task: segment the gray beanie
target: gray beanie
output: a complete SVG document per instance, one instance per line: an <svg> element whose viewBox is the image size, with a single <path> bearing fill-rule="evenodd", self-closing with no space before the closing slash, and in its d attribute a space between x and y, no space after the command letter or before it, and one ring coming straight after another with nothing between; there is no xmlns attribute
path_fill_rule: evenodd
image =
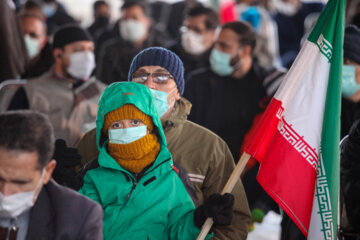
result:
<svg viewBox="0 0 360 240"><path fill-rule="evenodd" d="M168 70L173 77L177 85L180 95L183 95L185 82L184 81L184 70L183 63L177 55L171 51L161 47L151 47L146 49L145 49L138 53L134 58L131 63L128 75L128 81L131 81L132 75L137 69L143 66L160 66Z"/></svg>
<svg viewBox="0 0 360 240"><path fill-rule="evenodd" d="M357 26L353 25L348 25L345 29L344 45L343 50L344 48L344 57L349 59L359 64L360 64L360 30Z"/></svg>

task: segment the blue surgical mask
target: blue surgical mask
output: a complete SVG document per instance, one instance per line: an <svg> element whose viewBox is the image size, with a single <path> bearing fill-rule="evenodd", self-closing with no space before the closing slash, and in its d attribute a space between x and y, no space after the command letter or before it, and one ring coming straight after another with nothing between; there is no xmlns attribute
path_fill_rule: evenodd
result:
<svg viewBox="0 0 360 240"><path fill-rule="evenodd" d="M55 13L56 11L56 7L54 5L50 4L44 4L41 9L42 13L48 18L52 17Z"/></svg>
<svg viewBox="0 0 360 240"><path fill-rule="evenodd" d="M129 128L115 129L109 129L108 131L109 141L110 143L119 144L128 144L140 139L140 138L144 137L147 133L147 126L145 125L146 126L141 126Z"/></svg>
<svg viewBox="0 0 360 240"><path fill-rule="evenodd" d="M168 103L167 101L168 97L168 93L165 92L152 89L149 90L152 92L155 101L158 114L158 115L160 119L169 109Z"/></svg>
<svg viewBox="0 0 360 240"><path fill-rule="evenodd" d="M231 55L220 51L215 48L213 48L210 55L210 65L212 70L217 74L221 76L227 76L231 74L232 74L235 69L234 67L230 65L231 57Z"/></svg>
<svg viewBox="0 0 360 240"><path fill-rule="evenodd" d="M349 97L356 93L359 89L360 91L360 85L356 82L355 71L355 66L351 65L343 65L342 72L342 93L344 97Z"/></svg>

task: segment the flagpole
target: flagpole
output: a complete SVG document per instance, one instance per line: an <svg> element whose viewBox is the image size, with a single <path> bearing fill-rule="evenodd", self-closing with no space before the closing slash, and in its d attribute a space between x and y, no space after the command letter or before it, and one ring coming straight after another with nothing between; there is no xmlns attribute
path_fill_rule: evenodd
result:
<svg viewBox="0 0 360 240"><path fill-rule="evenodd" d="M247 163L251 156L248 153L244 152L241 156L236 166L226 184L221 193L221 194L230 193L233 189L237 182L240 178L240 176L244 169ZM211 218L207 218L202 227L201 231L196 240L204 240L206 236L210 230L212 225L213 225L213 219Z"/></svg>

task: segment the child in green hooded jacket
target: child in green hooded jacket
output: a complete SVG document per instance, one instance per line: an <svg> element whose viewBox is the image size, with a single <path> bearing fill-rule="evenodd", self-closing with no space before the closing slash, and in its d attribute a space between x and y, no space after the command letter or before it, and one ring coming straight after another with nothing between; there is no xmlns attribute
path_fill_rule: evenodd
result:
<svg viewBox="0 0 360 240"><path fill-rule="evenodd" d="M98 159L99 167L89 170L84 177L84 184L80 192L99 203L104 209L104 239L154 239L158 240L167 239L196 239L202 225L206 218L210 216L218 219L232 212L233 199L232 195L212 195L204 204L195 210L195 206L183 183L177 174L177 170L173 164L170 152L168 151L164 134L153 97L149 89L141 84L120 82L109 86L100 98L96 123L97 127L97 144L100 152Z"/></svg>

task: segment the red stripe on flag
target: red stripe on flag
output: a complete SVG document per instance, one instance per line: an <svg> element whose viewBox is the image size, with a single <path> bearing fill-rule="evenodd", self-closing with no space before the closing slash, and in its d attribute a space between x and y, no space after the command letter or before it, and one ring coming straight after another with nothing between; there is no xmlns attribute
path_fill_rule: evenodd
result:
<svg viewBox="0 0 360 240"><path fill-rule="evenodd" d="M248 145L244 147L245 151L260 162L260 166L257 178L258 181L265 190L295 222L306 237L309 227L314 195L316 175L316 169L318 161L318 157L315 150L311 148L304 138L297 133L283 118L284 109L281 101L273 98L255 129L254 133Z"/></svg>
<svg viewBox="0 0 360 240"><path fill-rule="evenodd" d="M278 131L277 131L267 153L266 157L262 161L259 170L257 178L258 181L265 190L295 222L306 237L309 227L315 188L316 172L312 165L309 164L301 153L295 149L293 145Z"/></svg>
<svg viewBox="0 0 360 240"><path fill-rule="evenodd" d="M248 145L244 147L244 151L260 162L261 162L265 155L269 147L281 118L284 110L282 107L282 102L274 98L273 97L261 119L255 127L254 134L248 139L252 139L248 143Z"/></svg>

